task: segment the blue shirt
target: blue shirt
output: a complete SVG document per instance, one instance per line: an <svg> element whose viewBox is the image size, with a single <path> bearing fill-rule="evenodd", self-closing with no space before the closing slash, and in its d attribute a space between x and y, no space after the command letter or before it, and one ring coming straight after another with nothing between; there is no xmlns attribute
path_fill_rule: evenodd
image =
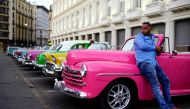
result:
<svg viewBox="0 0 190 109"><path fill-rule="evenodd" d="M157 65L156 56L156 51L155 51L156 49L154 37L154 34L152 34L149 36L145 36L141 33L140 33L136 35L135 38L134 44L135 48L135 55L137 63L137 65L142 62L146 62L151 64L155 66Z"/></svg>

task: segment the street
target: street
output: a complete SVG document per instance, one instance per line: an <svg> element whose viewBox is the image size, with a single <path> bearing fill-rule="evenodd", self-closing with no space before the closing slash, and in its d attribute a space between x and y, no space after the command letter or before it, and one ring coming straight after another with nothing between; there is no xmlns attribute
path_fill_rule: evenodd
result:
<svg viewBox="0 0 190 109"><path fill-rule="evenodd" d="M99 107L95 102L95 100L84 100L73 98L73 97L62 94L53 89L54 82L54 78L52 77L44 77L40 70L32 70L32 66L26 66L18 64L16 60L4 54L0 54L0 109L99 109ZM173 101L177 107L180 107L184 109L190 109L190 96L188 95L189 96L176 97L172 97ZM155 100L151 100L153 101L140 101L137 105L135 109L159 109L158 105Z"/></svg>

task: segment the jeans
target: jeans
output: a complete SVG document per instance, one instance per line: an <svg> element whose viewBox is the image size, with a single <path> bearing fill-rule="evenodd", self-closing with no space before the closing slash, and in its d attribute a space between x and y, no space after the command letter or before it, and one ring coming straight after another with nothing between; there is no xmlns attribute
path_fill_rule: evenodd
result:
<svg viewBox="0 0 190 109"><path fill-rule="evenodd" d="M170 109L174 107L174 106L171 100L170 89L170 83L168 78L165 74L161 67L159 65L155 66L152 65L146 62L142 62L138 64L139 69L140 71L144 76L150 84L154 95L156 99L159 104L161 109ZM163 96L162 93L160 89L160 83L162 86Z"/></svg>

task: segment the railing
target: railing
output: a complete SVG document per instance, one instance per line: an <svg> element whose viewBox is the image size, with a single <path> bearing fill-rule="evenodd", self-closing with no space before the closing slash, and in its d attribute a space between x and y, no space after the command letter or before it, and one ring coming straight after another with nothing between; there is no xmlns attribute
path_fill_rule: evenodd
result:
<svg viewBox="0 0 190 109"><path fill-rule="evenodd" d="M153 1L146 5L147 9L148 8L156 6L163 4L163 1L159 0L160 1Z"/></svg>

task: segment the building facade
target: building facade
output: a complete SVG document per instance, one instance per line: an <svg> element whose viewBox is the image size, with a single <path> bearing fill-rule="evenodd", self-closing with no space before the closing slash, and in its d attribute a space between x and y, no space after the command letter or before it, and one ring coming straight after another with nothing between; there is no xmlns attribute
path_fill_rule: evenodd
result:
<svg viewBox="0 0 190 109"><path fill-rule="evenodd" d="M52 20L52 6L50 6L49 15L49 36L53 35L52 34L52 22L51 24Z"/></svg>
<svg viewBox="0 0 190 109"><path fill-rule="evenodd" d="M9 37L9 4L10 6L9 1L0 1L0 51L1 53L7 44L10 38Z"/></svg>
<svg viewBox="0 0 190 109"><path fill-rule="evenodd" d="M36 7L35 5L31 5L30 3L25 0L12 0L16 2L16 14L14 15L16 19L16 27L15 25L16 30L16 34L14 40L15 45L20 46L32 46L36 44L36 38L35 25L36 15L35 17L36 13Z"/></svg>
<svg viewBox="0 0 190 109"><path fill-rule="evenodd" d="M35 45L36 40L35 25L35 6L30 4L29 2L26 2L26 0L4 0L0 1L0 49L5 48L8 46L28 46Z"/></svg>
<svg viewBox="0 0 190 109"><path fill-rule="evenodd" d="M49 16L48 9L43 6L37 6L36 21L36 45L48 45L49 33Z"/></svg>
<svg viewBox="0 0 190 109"><path fill-rule="evenodd" d="M149 21L152 25L152 33L163 34L170 39L170 46L171 50L175 49L179 51L185 52L186 51L190 51L190 34L189 30L190 26L190 0L54 0L52 7L52 32L51 39L53 44L57 44L63 41L70 40L76 40L80 39L87 40L92 39L102 42L106 41L116 48L114 49L119 49L125 40L127 38L136 34L140 31L142 22Z"/></svg>

